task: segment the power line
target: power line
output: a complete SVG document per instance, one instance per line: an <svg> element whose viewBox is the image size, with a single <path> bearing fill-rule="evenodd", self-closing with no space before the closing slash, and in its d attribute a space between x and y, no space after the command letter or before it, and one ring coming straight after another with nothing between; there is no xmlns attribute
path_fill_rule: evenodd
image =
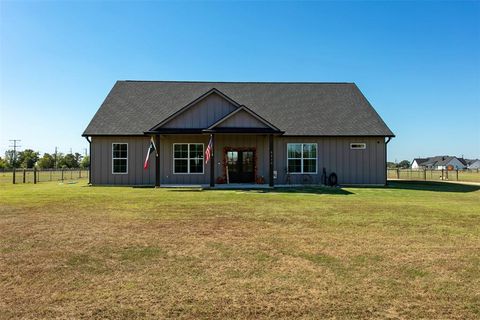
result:
<svg viewBox="0 0 480 320"><path fill-rule="evenodd" d="M15 167L17 158L17 148L18 148L22 147L16 143L22 141L19 139L12 139L8 141L14 142L13 143L13 145L8 146L12 148L13 148L13 167Z"/></svg>

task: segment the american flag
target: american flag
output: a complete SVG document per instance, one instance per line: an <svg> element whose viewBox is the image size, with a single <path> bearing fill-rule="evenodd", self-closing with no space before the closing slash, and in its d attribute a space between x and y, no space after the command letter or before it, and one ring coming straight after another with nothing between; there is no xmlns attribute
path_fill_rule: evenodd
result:
<svg viewBox="0 0 480 320"><path fill-rule="evenodd" d="M211 157L211 155L213 147L212 138L212 134L210 137L210 140L208 144L207 148L205 152L205 163L207 164Z"/></svg>

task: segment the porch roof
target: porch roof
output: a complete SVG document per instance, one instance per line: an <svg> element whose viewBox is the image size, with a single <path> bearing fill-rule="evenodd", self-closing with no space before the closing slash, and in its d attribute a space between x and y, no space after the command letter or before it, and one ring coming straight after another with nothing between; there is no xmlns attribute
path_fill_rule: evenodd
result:
<svg viewBox="0 0 480 320"><path fill-rule="evenodd" d="M229 127L225 128L214 128L210 129L196 128L181 129L169 128L160 128L154 131L147 131L143 134L202 134L221 133L230 134L234 133L239 134L283 134L283 131L276 130L271 128L244 128L246 127L236 128Z"/></svg>

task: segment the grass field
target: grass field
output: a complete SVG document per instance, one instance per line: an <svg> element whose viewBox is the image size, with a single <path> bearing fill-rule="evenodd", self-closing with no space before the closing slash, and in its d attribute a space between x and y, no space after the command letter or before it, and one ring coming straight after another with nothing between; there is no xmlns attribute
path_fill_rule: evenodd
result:
<svg viewBox="0 0 480 320"><path fill-rule="evenodd" d="M433 183L392 183L389 188L366 188L281 190L269 192L255 191L208 191L177 189L150 189L114 187L89 187L83 180L76 184L0 184L0 318L90 318L134 318L226 319L295 318L318 319L387 318L474 319L480 316L480 187Z"/></svg>

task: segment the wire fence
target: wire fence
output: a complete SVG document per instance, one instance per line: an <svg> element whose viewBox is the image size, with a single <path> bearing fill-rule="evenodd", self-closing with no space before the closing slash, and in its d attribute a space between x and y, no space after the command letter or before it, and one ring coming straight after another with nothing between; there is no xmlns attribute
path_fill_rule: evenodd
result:
<svg viewBox="0 0 480 320"><path fill-rule="evenodd" d="M451 181L474 182L480 182L480 169L460 170L434 169L387 169L388 176L387 174L388 179L412 180L435 181Z"/></svg>
<svg viewBox="0 0 480 320"><path fill-rule="evenodd" d="M25 169L5 170L0 172L0 183L11 183L15 184L28 183L37 183L54 181L63 182L67 182L74 181L82 179L89 179L89 169L70 168L72 169L66 168L64 169Z"/></svg>

